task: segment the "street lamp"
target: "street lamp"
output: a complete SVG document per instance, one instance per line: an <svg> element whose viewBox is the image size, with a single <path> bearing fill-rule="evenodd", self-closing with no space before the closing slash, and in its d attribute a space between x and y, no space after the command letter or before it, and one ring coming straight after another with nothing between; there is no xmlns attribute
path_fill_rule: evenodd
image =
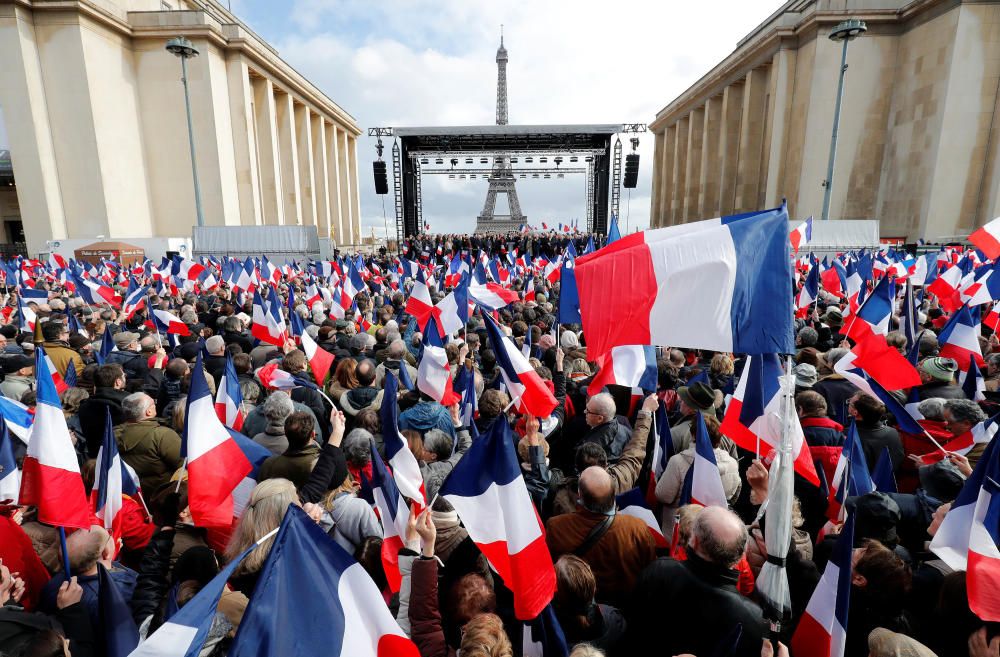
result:
<svg viewBox="0 0 1000 657"><path fill-rule="evenodd" d="M197 223L199 227L204 226L204 222L199 179L197 170L192 118L187 79L186 60L198 56L199 52L189 40L182 36L168 40L165 49L180 58L182 66L182 81L184 93L190 151L195 199Z"/></svg>
<svg viewBox="0 0 1000 657"><path fill-rule="evenodd" d="M865 33L867 29L865 22L855 19L850 19L837 25L829 36L832 41L842 41L842 56L832 132L827 175L824 183L825 191L821 219L826 221L829 217L829 213L834 175L838 135L844 87L844 80L847 67L847 55L849 42Z"/></svg>

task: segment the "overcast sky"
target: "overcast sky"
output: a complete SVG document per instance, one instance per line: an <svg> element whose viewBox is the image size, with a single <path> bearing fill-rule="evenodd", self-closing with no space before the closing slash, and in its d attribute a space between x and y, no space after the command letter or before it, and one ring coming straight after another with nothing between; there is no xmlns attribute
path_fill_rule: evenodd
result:
<svg viewBox="0 0 1000 657"><path fill-rule="evenodd" d="M651 122L658 111L733 50L737 42L780 6L780 0L726 0L672 1L510 0L490 3L472 0L231 0L232 11L279 51L281 56L353 116L366 134L358 141L363 232L383 232L382 199L374 194L370 162L375 158L374 141L366 138L368 126L484 125L495 123L496 81L495 56L502 22L509 56L508 73L509 119L510 124ZM484 180L450 180L445 176L424 177L424 215L435 232L472 232L489 184ZM517 181L522 210L533 224L584 218L585 182L582 175L564 179ZM638 189L622 193L622 230L627 216L631 228L648 226L653 139L649 134L640 141L641 167ZM392 195L385 197L385 212L393 220Z"/></svg>

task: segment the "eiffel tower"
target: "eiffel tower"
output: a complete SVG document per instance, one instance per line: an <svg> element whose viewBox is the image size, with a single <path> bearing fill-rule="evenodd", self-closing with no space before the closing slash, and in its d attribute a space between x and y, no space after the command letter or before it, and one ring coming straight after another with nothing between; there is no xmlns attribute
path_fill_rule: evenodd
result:
<svg viewBox="0 0 1000 657"><path fill-rule="evenodd" d="M515 179L508 157L500 156L495 158L489 180L489 188L483 209L477 220L476 233L488 233L505 232L518 229L521 224L526 223L526 217L522 214L515 186ZM508 60L507 51L503 44L503 36L501 27L501 41L496 57L498 69L497 92L497 110L496 121L497 125L507 125L507 100L506 67ZM497 194L505 194L508 201L509 215L495 215Z"/></svg>

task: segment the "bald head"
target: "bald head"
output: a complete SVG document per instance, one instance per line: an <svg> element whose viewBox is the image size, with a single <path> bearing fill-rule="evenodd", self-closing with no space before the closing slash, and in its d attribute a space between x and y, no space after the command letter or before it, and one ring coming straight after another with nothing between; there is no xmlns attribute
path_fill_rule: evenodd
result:
<svg viewBox="0 0 1000 657"><path fill-rule="evenodd" d="M735 513L720 507L705 507L695 519L689 546L702 558L712 563L726 567L734 567L744 554L748 537L746 528L741 520Z"/></svg>
<svg viewBox="0 0 1000 657"><path fill-rule="evenodd" d="M83 529L74 532L67 537L67 548L69 555L70 566L72 573L80 575L92 574L98 561L104 557L110 558L113 553L113 544L110 544L110 536L104 528L94 525L89 530Z"/></svg>
<svg viewBox="0 0 1000 657"><path fill-rule="evenodd" d="M582 505L588 510L597 513L608 514L614 509L615 501L613 482L610 475L602 466L591 466L584 470L580 476L578 486Z"/></svg>

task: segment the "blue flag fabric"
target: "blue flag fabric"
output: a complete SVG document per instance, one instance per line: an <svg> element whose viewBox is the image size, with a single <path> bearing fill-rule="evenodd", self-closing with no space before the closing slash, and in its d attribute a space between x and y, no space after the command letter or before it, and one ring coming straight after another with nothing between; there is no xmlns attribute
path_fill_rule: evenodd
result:
<svg viewBox="0 0 1000 657"><path fill-rule="evenodd" d="M607 235L606 246L622 238L621 236L616 215L612 215L611 217Z"/></svg>
<svg viewBox="0 0 1000 657"><path fill-rule="evenodd" d="M871 477L877 491L887 493L896 493L897 489L892 463L889 452L888 447L884 447L880 455Z"/></svg>
<svg viewBox="0 0 1000 657"><path fill-rule="evenodd" d="M99 626L104 649L102 654L108 657L126 657L138 646L139 634L130 610L117 586L104 566L98 562L99 590L98 594Z"/></svg>
<svg viewBox="0 0 1000 657"><path fill-rule="evenodd" d="M569 650L563 631L550 602L537 617L530 621L524 622L523 637L523 657L567 657Z"/></svg>
<svg viewBox="0 0 1000 657"><path fill-rule="evenodd" d="M575 275L575 267L576 251L571 241L567 247L560 274L560 288L558 308L558 324L581 324L580 304Z"/></svg>

